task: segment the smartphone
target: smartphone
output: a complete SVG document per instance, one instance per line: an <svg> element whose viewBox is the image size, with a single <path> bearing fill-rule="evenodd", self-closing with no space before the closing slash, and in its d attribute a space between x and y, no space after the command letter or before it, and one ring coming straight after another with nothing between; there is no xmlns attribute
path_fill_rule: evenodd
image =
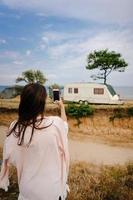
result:
<svg viewBox="0 0 133 200"><path fill-rule="evenodd" d="M59 101L60 99L60 93L59 89L53 89L53 101L56 102L54 101Z"/></svg>

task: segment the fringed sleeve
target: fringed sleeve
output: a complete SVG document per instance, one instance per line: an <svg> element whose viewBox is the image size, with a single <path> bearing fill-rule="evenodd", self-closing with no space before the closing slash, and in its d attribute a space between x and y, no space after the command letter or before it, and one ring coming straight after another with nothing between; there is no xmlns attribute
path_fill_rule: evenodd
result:
<svg viewBox="0 0 133 200"><path fill-rule="evenodd" d="M5 142L3 152L3 160L1 168L0 177L0 188L6 190L4 191L8 191L9 181L9 177L8 179L9 175L9 156L10 158L7 146L7 140L5 140Z"/></svg>
<svg viewBox="0 0 133 200"><path fill-rule="evenodd" d="M6 190L4 191L8 191L9 181L9 168L11 159L12 151L13 153L14 143L14 136L13 138L12 133L10 136L6 137L4 144L3 151L3 160L0 173L0 188ZM14 124L14 122L12 122L8 130L9 132Z"/></svg>

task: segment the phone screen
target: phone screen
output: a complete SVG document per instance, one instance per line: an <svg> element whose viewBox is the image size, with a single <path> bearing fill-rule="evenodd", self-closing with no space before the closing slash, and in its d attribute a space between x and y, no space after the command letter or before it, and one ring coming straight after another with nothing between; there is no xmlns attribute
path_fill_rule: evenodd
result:
<svg viewBox="0 0 133 200"><path fill-rule="evenodd" d="M53 100L55 101L59 101L60 97L59 96L59 89L53 89Z"/></svg>

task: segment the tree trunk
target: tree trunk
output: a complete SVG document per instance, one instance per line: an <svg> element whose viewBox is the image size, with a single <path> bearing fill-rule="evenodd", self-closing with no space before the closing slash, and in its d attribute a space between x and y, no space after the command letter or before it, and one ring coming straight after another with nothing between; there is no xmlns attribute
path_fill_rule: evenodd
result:
<svg viewBox="0 0 133 200"><path fill-rule="evenodd" d="M106 75L107 71L105 69L104 76L104 84L106 84L107 74Z"/></svg>

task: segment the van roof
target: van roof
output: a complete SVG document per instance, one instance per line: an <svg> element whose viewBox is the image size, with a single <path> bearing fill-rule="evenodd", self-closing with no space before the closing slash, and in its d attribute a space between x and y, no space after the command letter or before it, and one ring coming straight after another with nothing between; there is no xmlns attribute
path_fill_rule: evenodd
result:
<svg viewBox="0 0 133 200"><path fill-rule="evenodd" d="M95 83L91 82L72 82L74 83L69 83L64 86L71 85L88 85L86 84L93 85L106 85L102 83L97 83L93 82Z"/></svg>

